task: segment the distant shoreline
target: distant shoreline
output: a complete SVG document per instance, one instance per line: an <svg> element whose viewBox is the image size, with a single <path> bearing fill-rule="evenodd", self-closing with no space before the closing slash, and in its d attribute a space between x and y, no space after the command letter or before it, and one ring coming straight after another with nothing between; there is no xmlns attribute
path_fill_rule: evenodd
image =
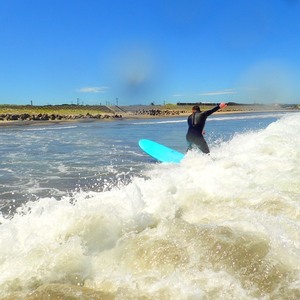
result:
<svg viewBox="0 0 300 300"><path fill-rule="evenodd" d="M48 120L0 120L0 127L27 126L51 125L70 124L82 123L97 122L112 122L116 120L129 120L150 119L173 118L178 118L187 117L192 113L187 111L179 113L171 109L164 109L164 114L152 115L148 113L141 114L131 112L123 113L119 115L113 114L106 114L101 118L96 118L90 114L87 116L82 116L78 119L74 114L72 119ZM216 115L240 114L259 113L265 113L296 112L300 112L300 110L292 109L273 109L257 110L237 109L233 110L229 109L221 110L213 114Z"/></svg>

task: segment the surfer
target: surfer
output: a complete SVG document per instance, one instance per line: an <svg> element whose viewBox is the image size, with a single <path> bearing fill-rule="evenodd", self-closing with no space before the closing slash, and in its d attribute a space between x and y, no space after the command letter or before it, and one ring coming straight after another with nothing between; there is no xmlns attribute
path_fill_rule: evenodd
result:
<svg viewBox="0 0 300 300"><path fill-rule="evenodd" d="M205 133L203 129L204 129L205 123L208 116L209 116L220 109L221 109L228 105L225 103L220 103L220 104L213 108L213 109L201 112L200 107L197 105L193 106L192 110L192 114L188 117L187 121L189 127L186 135L186 139L188 143L188 146L187 151L191 150L193 145L197 146L203 153L209 153L210 151L206 141L205 140L203 136Z"/></svg>

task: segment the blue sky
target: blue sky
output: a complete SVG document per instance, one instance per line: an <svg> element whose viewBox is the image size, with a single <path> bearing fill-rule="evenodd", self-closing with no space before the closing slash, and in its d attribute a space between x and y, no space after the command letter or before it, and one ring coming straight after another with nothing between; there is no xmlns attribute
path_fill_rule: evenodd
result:
<svg viewBox="0 0 300 300"><path fill-rule="evenodd" d="M300 103L300 2L296 0L221 0L171 0L71 0L0 0L0 104L30 104L31 100L35 105L58 104L117 104L122 105L155 103L156 104L199 101L206 102L234 101L241 103Z"/></svg>

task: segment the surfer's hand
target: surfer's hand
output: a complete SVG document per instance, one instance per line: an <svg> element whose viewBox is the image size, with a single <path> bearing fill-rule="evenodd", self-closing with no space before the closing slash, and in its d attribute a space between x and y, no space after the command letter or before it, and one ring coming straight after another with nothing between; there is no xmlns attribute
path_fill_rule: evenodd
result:
<svg viewBox="0 0 300 300"><path fill-rule="evenodd" d="M221 109L227 106L227 104L225 103L220 103L219 105L220 109Z"/></svg>
<svg viewBox="0 0 300 300"><path fill-rule="evenodd" d="M202 135L205 135L205 130L203 130L202 133Z"/></svg>

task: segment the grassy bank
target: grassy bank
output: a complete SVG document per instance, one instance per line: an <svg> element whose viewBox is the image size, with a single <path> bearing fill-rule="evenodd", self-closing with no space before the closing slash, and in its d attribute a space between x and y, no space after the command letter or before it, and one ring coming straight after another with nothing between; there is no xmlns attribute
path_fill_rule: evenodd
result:
<svg viewBox="0 0 300 300"><path fill-rule="evenodd" d="M34 106L28 105L24 106L20 105L0 105L0 114L28 114L32 115L39 114L49 114L72 115L81 115L79 114L85 115L89 113L92 114L99 114L112 113L107 107L103 106L88 106L66 105L62 105Z"/></svg>

